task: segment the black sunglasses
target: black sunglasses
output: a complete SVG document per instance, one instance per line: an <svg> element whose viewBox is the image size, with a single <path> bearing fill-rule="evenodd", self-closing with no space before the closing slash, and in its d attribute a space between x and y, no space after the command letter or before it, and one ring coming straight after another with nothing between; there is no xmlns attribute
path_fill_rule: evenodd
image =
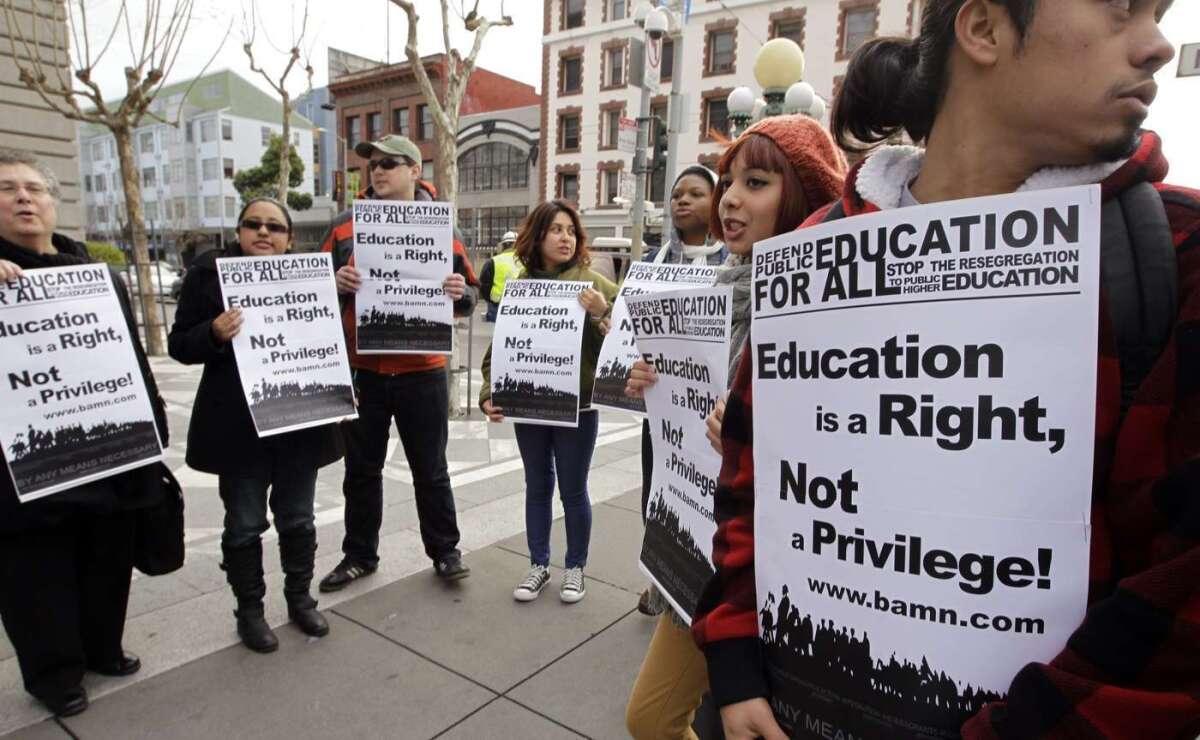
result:
<svg viewBox="0 0 1200 740"><path fill-rule="evenodd" d="M271 234L281 235L289 233L288 227L284 224L273 222L266 222L256 219L246 218L241 221L240 227L257 233L264 225Z"/></svg>
<svg viewBox="0 0 1200 740"><path fill-rule="evenodd" d="M373 171L377 168L381 168L386 171L389 171L406 163L394 158L386 158L384 159L369 161L369 170Z"/></svg>

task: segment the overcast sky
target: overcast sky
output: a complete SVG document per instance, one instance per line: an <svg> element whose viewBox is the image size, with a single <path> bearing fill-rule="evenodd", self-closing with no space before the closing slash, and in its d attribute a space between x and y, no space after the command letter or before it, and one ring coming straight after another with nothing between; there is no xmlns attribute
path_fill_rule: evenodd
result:
<svg viewBox="0 0 1200 740"><path fill-rule="evenodd" d="M403 12L385 0L312 0L305 48L311 48L316 87L327 83L326 50L329 46L379 60L402 61L408 25ZM1200 77L1176 79L1177 62L1173 61L1159 75L1160 92L1147 126L1162 134L1172 167L1169 181L1200 188L1200 141L1196 135L1200 109ZM243 0L198 0L193 24L172 78L181 80L198 73L208 61L232 19L234 29L210 69L232 69L264 87L266 83L249 72L240 31ZM541 60L542 0L506 0L504 10L513 17L514 27L496 27L489 32L479 57L479 65L540 88ZM281 70L284 56L270 48L267 37L280 49L286 49L304 1L260 0L263 23L255 42L255 54L269 70ZM1178 0L1165 18L1164 29L1177 48L1184 43L1200 42L1200 1ZM418 38L421 54L443 52L438 0L416 0L421 19ZM103 89L118 98L124 86L122 69L130 57L127 44L115 44L96 74ZM87 0L90 28L111 28L111 18L120 0ZM452 42L465 53L470 49L471 35L461 30L462 21L452 14ZM486 17L497 17L501 0L480 0L480 9ZM449 0L453 10L473 4L473 0ZM293 91L304 89L300 75L293 73ZM292 7L295 21L287 16ZM130 4L140 6L144 3L131 0Z"/></svg>

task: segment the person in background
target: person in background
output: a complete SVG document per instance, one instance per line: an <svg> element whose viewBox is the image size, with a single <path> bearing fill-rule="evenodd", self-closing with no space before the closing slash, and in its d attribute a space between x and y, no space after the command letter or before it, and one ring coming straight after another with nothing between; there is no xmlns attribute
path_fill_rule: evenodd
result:
<svg viewBox="0 0 1200 740"><path fill-rule="evenodd" d="M576 603L584 598L586 591L584 572L588 556L591 526L591 507L586 484L598 431L598 411L589 406L596 364L603 339L601 324L617 294L616 285L591 269L585 234L577 212L565 201L555 200L539 204L526 218L519 231L515 254L521 268L515 278L585 281L593 285L580 293L579 300L587 313L581 341L580 383L578 427L568 427L515 423L516 437L524 468L526 487L526 533L532 567L513 592L514 599L523 602L534 601L549 583L550 535L553 496L556 476L564 509L567 543L566 568L560 588L560 600L565 603ZM482 362L483 383L478 404L491 422L504 421L503 409L491 403L490 369L492 348L490 344Z"/></svg>
<svg viewBox="0 0 1200 740"><path fill-rule="evenodd" d="M310 592L317 542L313 510L318 469L341 458L341 444L335 423L260 438L245 398L232 344L243 324L241 309L225 309L216 263L218 257L245 256L265 257L286 254L292 247L292 219L286 208L272 198L260 197L247 202L238 217L237 242L231 242L226 252L210 251L196 258L186 276L168 341L170 356L186 365L203 363L204 368L193 405L185 459L191 468L218 476L218 490L226 512L222 537L223 568L238 604L235 613L238 636L249 649L265 653L278 649L278 639L264 618L265 592L261 535L268 530L267 508L269 503L278 537L288 616L305 634L320 638L330 630Z"/></svg>
<svg viewBox="0 0 1200 740"><path fill-rule="evenodd" d="M395 422L412 476L422 541L437 576L445 580L457 580L470 575L458 548L460 536L446 457L450 398L446 356L434 354L403 354L361 355L356 352L355 294L361 286L361 276L354 263L352 210L339 214L321 248L332 254L338 291L342 298L343 321L359 405L359 418L342 424L346 455L343 491L346 503L342 561L319 583L321 592L337 592L355 580L376 572L379 561L379 536L383 514L383 467L386 460L391 423ZM388 135L374 142L360 142L354 151L369 162L371 185L364 197L392 201L425 200L433 196L430 188L420 182L421 156L419 148L404 136ZM475 307L476 294L469 287L478 284L462 243L456 238L453 245L453 271L443 282L443 290L452 300L455 317L468 316Z"/></svg>
<svg viewBox="0 0 1200 740"><path fill-rule="evenodd" d="M720 180L708 215L712 233L724 241L730 253L716 284L733 286L733 303L727 383L733 383L750 330L752 264L750 258L755 243L793 230L812 213L839 198L846 171L845 158L818 121L803 115L769 117L748 129L729 147L719 162ZM704 655L697 647L687 626L670 610L659 621L627 705L626 726L634 740L661 738L695 740L691 722L709 684ZM634 363L626 394L638 398L657 381L657 372L641 359Z"/></svg>
<svg viewBox="0 0 1200 740"><path fill-rule="evenodd" d="M8 470L0 476L0 619L15 651L25 689L59 717L75 715L88 708L88 695L82 684L85 670L107 676L129 676L142 668L139 657L124 651L122 644L135 551L135 510L162 502L163 488L159 465L155 463L77 486L27 503L20 503ZM0 150L0 281L16 278L26 270L93 263L84 245L56 232L59 183L51 170L28 151ZM138 335L132 306L122 280L110 275L151 401L160 441L164 447L169 443L165 409Z"/></svg>
<svg viewBox="0 0 1200 740"><path fill-rule="evenodd" d="M484 320L488 322L495 322L505 285L516 269L516 260L514 250L518 234L508 230L501 239L498 252L486 262L480 273L481 293L488 305Z"/></svg>

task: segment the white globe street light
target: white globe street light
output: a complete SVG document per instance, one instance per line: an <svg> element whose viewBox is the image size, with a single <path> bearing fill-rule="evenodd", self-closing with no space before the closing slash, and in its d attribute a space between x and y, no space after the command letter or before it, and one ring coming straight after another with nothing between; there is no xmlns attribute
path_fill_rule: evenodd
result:
<svg viewBox="0 0 1200 740"><path fill-rule="evenodd" d="M774 38L763 45L756 57L754 68L754 75L762 89L767 103L766 115L777 115L782 112L785 94L789 87L803 78L805 67L804 53L794 41L784 38Z"/></svg>
<svg viewBox="0 0 1200 740"><path fill-rule="evenodd" d="M801 81L793 84L788 88L785 97L785 111L790 112L806 112L810 110L816 98L815 92L809 83Z"/></svg>
<svg viewBox="0 0 1200 740"><path fill-rule="evenodd" d="M827 105L823 99L819 97L816 97L807 114L818 121L822 120L826 112Z"/></svg>

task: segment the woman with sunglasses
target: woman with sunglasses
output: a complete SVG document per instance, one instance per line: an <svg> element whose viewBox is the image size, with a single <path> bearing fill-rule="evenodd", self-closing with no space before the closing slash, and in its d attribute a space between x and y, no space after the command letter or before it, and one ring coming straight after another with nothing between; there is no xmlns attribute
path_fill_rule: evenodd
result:
<svg viewBox="0 0 1200 740"><path fill-rule="evenodd" d="M266 591L263 573L261 535L268 529L267 508L269 502L278 536L288 616L305 634L320 637L330 630L310 592L317 545L313 509L318 469L341 458L340 442L333 424L259 438L243 392L231 342L243 326L240 309L225 310L215 263L218 257L282 255L292 247L292 220L286 208L271 198L255 198L246 204L238 218L238 239L223 252L215 250L197 257L186 275L168 343L171 357L185 364L205 364L195 399L188 436L186 461L191 468L218 476L218 489L226 511L222 539L223 567L237 601L237 631L245 646L258 652L273 652L279 642L264 617L263 599Z"/></svg>

